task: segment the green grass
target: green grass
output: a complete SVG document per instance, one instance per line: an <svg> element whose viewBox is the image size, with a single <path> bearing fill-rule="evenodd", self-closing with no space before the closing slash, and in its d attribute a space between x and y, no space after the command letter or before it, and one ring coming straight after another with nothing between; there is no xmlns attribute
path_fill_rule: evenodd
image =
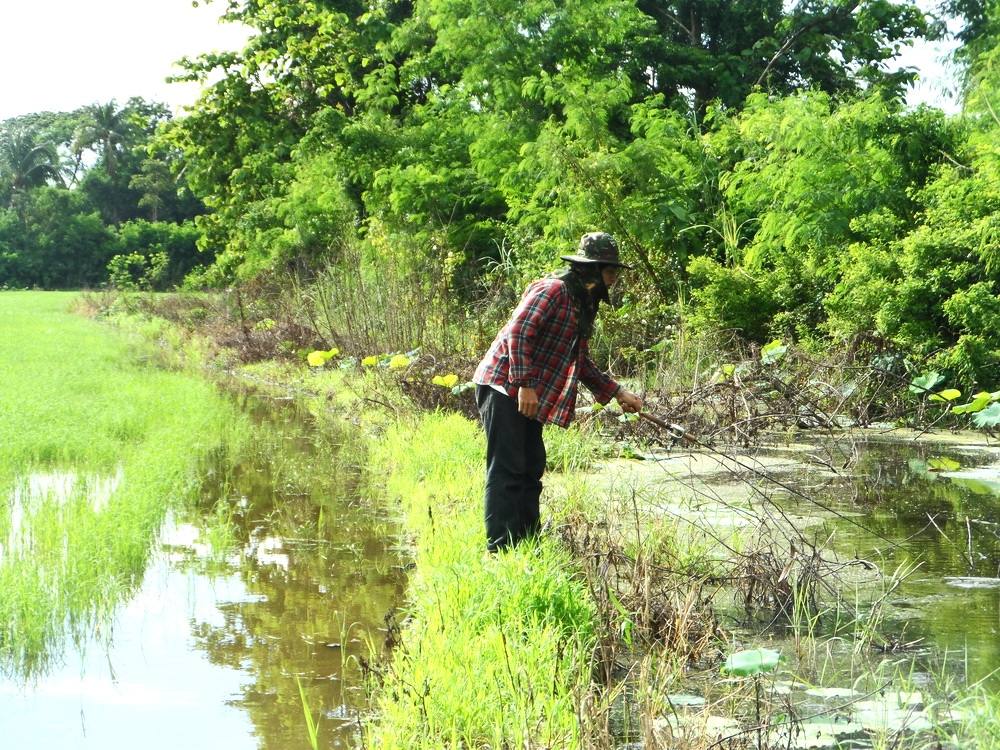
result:
<svg viewBox="0 0 1000 750"><path fill-rule="evenodd" d="M482 523L483 439L477 425L458 415L426 414L413 423L400 422L374 445L371 465L374 479L402 502L417 543L417 565L408 587L411 601L401 647L395 653L380 695L378 723L368 729L368 746L381 748L580 747L579 704L590 688L590 659L596 623L592 604L564 550L547 538L492 557L486 555Z"/></svg>
<svg viewBox="0 0 1000 750"><path fill-rule="evenodd" d="M185 500L199 481L200 460L235 436L240 420L232 406L207 383L195 377L152 367L153 350L107 327L69 313L72 294L13 292L0 294L0 338L5 344L0 366L0 542L5 546L0 562L0 670L29 677L44 671L50 660L58 658L67 636L84 641L138 585L167 510ZM23 499L33 479L48 475L75 476L75 484L68 496L46 491L15 508L15 490ZM103 504L95 508L93 485L116 477L114 490Z"/></svg>

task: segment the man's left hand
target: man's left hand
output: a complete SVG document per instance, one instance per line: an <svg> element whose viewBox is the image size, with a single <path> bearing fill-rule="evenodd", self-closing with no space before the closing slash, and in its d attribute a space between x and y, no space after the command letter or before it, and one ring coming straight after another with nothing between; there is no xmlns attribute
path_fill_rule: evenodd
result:
<svg viewBox="0 0 1000 750"><path fill-rule="evenodd" d="M642 410L643 403L641 398L636 394L624 389L620 389L615 397L623 412L628 413L637 413Z"/></svg>

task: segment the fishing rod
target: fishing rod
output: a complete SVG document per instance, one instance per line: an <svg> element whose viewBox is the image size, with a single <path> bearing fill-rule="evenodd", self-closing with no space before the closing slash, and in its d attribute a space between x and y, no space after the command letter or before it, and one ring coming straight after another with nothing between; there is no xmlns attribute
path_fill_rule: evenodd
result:
<svg viewBox="0 0 1000 750"><path fill-rule="evenodd" d="M675 440L698 447L715 454L743 469L778 486L788 492L820 508L834 516L885 542L895 549L903 549L902 545L868 528L863 524L770 475L701 441L680 425L670 423L644 411L638 411L638 416L663 429ZM763 493L758 493L787 519L783 510L773 500Z"/></svg>

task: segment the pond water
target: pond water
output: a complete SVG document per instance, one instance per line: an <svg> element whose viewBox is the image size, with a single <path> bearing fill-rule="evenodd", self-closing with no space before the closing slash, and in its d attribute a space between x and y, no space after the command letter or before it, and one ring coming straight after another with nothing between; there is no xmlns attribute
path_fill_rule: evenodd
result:
<svg viewBox="0 0 1000 750"><path fill-rule="evenodd" d="M889 598L884 631L898 643L914 644L908 651L924 657L924 667L931 670L946 669L967 684L986 680L996 690L1000 685L1000 597L1000 451L996 447L964 445L930 439L902 440L866 437L859 440L815 445L810 455L838 469L838 458L855 454L847 469L834 471L814 463L812 470L772 470L773 474L851 521L836 516L788 493L781 500L782 506L795 512L825 519L821 527L811 531L816 539L830 538L829 544L844 559L859 557L875 562L888 575L904 564L918 564ZM784 453L791 459L796 452Z"/></svg>
<svg viewBox="0 0 1000 750"><path fill-rule="evenodd" d="M366 703L357 661L384 640L385 616L403 601L408 556L397 547L401 529L393 512L377 499L368 498L358 477L363 456L353 455L349 437L319 430L292 404L243 395L241 404L257 421L256 440L240 465L212 464L195 508L171 514L139 589L105 629L67 651L67 656L29 684L12 674L0 679L0 725L4 747L117 748L141 743L149 748L309 748L300 684L312 716L319 716L319 746L329 748L360 747L359 725ZM865 437L769 447L752 464L773 479L746 476L790 513L808 522L807 533L830 544L842 558L865 557L887 572L909 561L921 564L891 596L883 632L912 648L876 657L906 666L913 685L952 674L962 686L982 680L996 691L1000 685L1000 523L1000 451L991 447ZM9 501L14 510L29 508L35 497L89 489L97 506L122 482L121 476L85 477L55 470L21 480ZM859 687L850 671L830 670L800 686L801 699L818 707ZM18 511L0 542L10 554L19 547ZM773 478L825 504L826 511L778 487ZM899 707L869 706L868 711L909 713L896 686ZM717 475L717 489L732 494L734 483ZM767 638L779 644L783 634L774 630ZM865 715L855 712L849 720L864 723Z"/></svg>
<svg viewBox="0 0 1000 750"><path fill-rule="evenodd" d="M811 623L806 613L795 626L768 610L749 620L744 607L721 595L715 607L724 629L733 635L729 649L775 649L782 660L763 681L763 700L777 716L797 716L801 719L769 729L763 744L788 748L881 747L879 739L902 731L920 746L936 746L912 732L926 731L942 722L965 722L973 709L955 699L977 685L995 695L1000 689L1000 449L979 436L909 437L855 433L771 443L750 455L735 451L653 454L617 479L626 489L654 483L648 509L689 529L712 529L714 534L744 540L766 514L776 539L787 533L801 554L811 542L829 559L848 563L863 560L873 565L851 564L843 569L837 585L843 600L836 605L829 591L821 595L824 611ZM690 738L726 743L753 722L753 698L740 678L721 679L716 660L690 671L672 699L672 712L653 722L665 746ZM857 648L856 635L869 635L858 624L887 587L886 578L904 567L910 571L885 598L871 643ZM627 699L622 707L622 748L641 748L633 726L640 725ZM778 542L776 552L782 560L789 554L789 543Z"/></svg>
<svg viewBox="0 0 1000 750"><path fill-rule="evenodd" d="M313 716L318 716L320 747L357 747L359 715L366 708L357 659L369 655L369 641L381 645L385 615L401 603L405 584L406 553L398 549L399 527L394 515L379 502L366 498L358 478L359 457L338 447L346 438L319 437L309 421L290 404L275 407L250 394L241 398L258 425L250 456L238 466L212 465L195 509L171 515L136 595L116 613L113 622L84 642L67 649L67 656L29 684L13 674L0 679L0 745L12 748L120 748L136 746L170 749L308 748L309 742L299 685ZM15 506L29 502L32 487L50 495L74 484L70 474L57 472L19 482Z"/></svg>

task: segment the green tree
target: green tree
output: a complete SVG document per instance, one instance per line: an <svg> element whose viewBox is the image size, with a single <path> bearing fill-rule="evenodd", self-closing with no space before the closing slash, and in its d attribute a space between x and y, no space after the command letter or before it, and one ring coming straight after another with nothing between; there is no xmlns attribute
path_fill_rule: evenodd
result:
<svg viewBox="0 0 1000 750"><path fill-rule="evenodd" d="M6 259L0 266L0 285L19 286L38 286L44 288L78 288L97 285L106 278L106 265L117 249L115 236L89 204L85 195L77 191L43 185L25 194L16 214L8 213L6 219L0 218L0 252Z"/></svg>
<svg viewBox="0 0 1000 750"><path fill-rule="evenodd" d="M0 188L7 197L8 204L14 201L16 197L32 188L51 183L62 183L57 153L52 143L39 143L32 132L20 129L12 130L5 129L0 135Z"/></svg>
<svg viewBox="0 0 1000 750"><path fill-rule="evenodd" d="M699 113L715 100L730 108L738 108L756 87L783 95L808 88L817 88L831 94L850 94L873 85L898 95L914 75L912 71L889 72L886 64L912 39L933 32L922 12L912 2L890 2L886 0L800 0L791 4L780 0L682 0L675 2L640 0L639 7L655 22L655 32L643 42L642 66L638 71L651 90L673 98L689 92Z"/></svg>
<svg viewBox="0 0 1000 750"><path fill-rule="evenodd" d="M139 172L133 175L129 182L129 187L141 193L137 206L148 209L150 213L149 219L154 223L165 206L171 193L176 193L176 184L169 165L164 161L158 159L148 158L142 162Z"/></svg>
<svg viewBox="0 0 1000 750"><path fill-rule="evenodd" d="M122 153L131 143L134 137L134 123L130 117L131 113L128 107L119 109L113 100L105 104L94 104L85 108L85 118L75 134L74 150L92 149L98 153L102 161L102 165L110 177L114 175Z"/></svg>

